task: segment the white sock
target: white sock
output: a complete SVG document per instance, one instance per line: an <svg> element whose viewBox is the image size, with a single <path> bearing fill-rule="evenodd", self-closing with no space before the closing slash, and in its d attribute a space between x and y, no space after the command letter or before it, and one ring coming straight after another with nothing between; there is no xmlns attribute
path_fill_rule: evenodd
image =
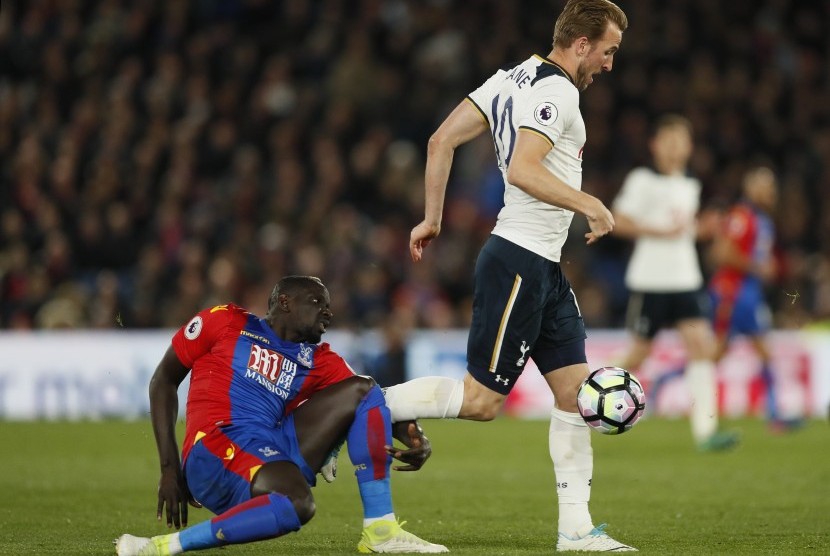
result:
<svg viewBox="0 0 830 556"><path fill-rule="evenodd" d="M593 454L590 439L590 431L581 416L577 413L566 412L555 408L551 412L551 419L549 433L549 448L556 478L559 509L559 532L574 538L577 531L585 529L587 525L593 526L588 507L590 496L593 462Z"/></svg>
<svg viewBox="0 0 830 556"><path fill-rule="evenodd" d="M690 420L693 438L699 443L705 440L716 432L718 424L717 391L714 362L707 360L690 361L685 370L685 379L690 392L692 403L690 411Z"/></svg>
<svg viewBox="0 0 830 556"><path fill-rule="evenodd" d="M394 513L390 513L384 515L380 517L370 518L364 518L363 523L363 527L365 528L377 521L382 520L393 521L396 519Z"/></svg>
<svg viewBox="0 0 830 556"><path fill-rule="evenodd" d="M384 390L387 405L390 409L392 422L396 422L424 418L457 418L462 405L464 394L464 381L441 377L424 377L411 380L404 383L389 387Z"/></svg>

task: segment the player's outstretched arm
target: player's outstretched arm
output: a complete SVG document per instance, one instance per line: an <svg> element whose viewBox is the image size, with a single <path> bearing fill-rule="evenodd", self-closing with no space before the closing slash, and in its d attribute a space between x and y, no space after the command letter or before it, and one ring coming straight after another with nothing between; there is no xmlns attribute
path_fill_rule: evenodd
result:
<svg viewBox="0 0 830 556"><path fill-rule="evenodd" d="M190 494L182 473L178 446L175 433L175 427L178 414L178 398L177 389L190 370L181 363L171 345L166 352L156 369L150 382L149 393L150 397L151 419L157 446L161 471L158 494L157 519L160 520L165 512L168 527L175 526L176 529L187 526Z"/></svg>
<svg viewBox="0 0 830 556"><path fill-rule="evenodd" d="M396 422L392 426L393 437L403 443L409 449L403 450L390 445L386 447L388 454L407 465L393 467L397 471L417 471L424 465L431 455L431 445L417 421L412 420Z"/></svg>
<svg viewBox="0 0 830 556"><path fill-rule="evenodd" d="M425 219L412 230L410 238L410 253L413 261L417 262L421 260L424 248L440 233L445 194L453 159L455 148L471 140L489 128L487 123L478 111L470 102L462 101L444 121L430 138L428 143L425 176Z"/></svg>

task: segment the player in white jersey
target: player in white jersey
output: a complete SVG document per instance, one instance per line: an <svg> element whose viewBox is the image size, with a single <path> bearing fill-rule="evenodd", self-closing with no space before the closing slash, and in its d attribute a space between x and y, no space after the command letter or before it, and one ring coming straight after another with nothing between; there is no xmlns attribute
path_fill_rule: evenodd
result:
<svg viewBox="0 0 830 556"><path fill-rule="evenodd" d="M569 0L555 23L552 51L546 56L535 55L518 64L499 70L455 108L429 140L425 180L426 196L425 219L411 231L410 248L413 261L421 261L423 250L440 232L445 193L455 148L488 131L492 134L505 185L504 205L490 239L485 244L476 263L473 314L467 350L468 374L462 381L441 377L420 378L386 389L387 403L394 415L417 415L423 418L457 418L491 421L498 413L529 358L533 358L555 396L548 441L557 481L559 512L557 551L629 551L636 550L607 536L602 525L595 527L588 509L593 461L589 430L577 411L576 392L589 371L585 354L585 329L574 294L558 263L574 212L586 216L591 230L585 236L590 245L612 230L614 222L610 211L596 198L581 191L581 167L586 128L579 110L579 94L602 72L610 71L628 21L623 11L607 0Z"/></svg>
<svg viewBox="0 0 830 556"><path fill-rule="evenodd" d="M692 436L702 451L729 449L737 443L737 435L718 431L718 412L714 354L715 341L709 318L710 308L709 297L705 291L696 248L697 227L696 220L700 202L701 183L687 174L687 165L692 153L693 144L691 123L679 115L666 115L659 120L650 144L655 168L636 168L630 172L613 204L616 226L614 233L636 241L625 277L626 285L630 292L627 325L635 338L620 366L627 369L638 369L650 353L654 338L660 329L675 327L684 343L688 360L684 373L693 400L690 411Z"/></svg>

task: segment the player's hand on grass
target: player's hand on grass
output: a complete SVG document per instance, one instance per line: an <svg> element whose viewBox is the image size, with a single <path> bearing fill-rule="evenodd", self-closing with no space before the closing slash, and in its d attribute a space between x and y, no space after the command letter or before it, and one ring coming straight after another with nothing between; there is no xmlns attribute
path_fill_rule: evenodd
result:
<svg viewBox="0 0 830 556"><path fill-rule="evenodd" d="M403 421L393 424L393 436L404 444L408 449L401 449L394 446L386 446L387 453L399 461L407 465L393 467L398 471L417 471L424 465L431 455L431 444L416 421Z"/></svg>
<svg viewBox="0 0 830 556"><path fill-rule="evenodd" d="M188 504L198 507L202 506L192 498L182 473L178 470L167 470L163 471L159 483L157 513L157 519L161 521L163 513L166 517L167 526L179 529L188 525Z"/></svg>

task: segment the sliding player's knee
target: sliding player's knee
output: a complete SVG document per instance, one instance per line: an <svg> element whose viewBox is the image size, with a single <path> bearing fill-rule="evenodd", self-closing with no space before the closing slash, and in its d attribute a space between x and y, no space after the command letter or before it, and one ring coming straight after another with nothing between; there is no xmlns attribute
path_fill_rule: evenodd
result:
<svg viewBox="0 0 830 556"><path fill-rule="evenodd" d="M307 523L315 514L315 504L312 492L305 478L295 464L287 461L276 461L267 463L255 474L250 485L250 493L252 497L276 495L278 498L287 499L293 507L301 524ZM272 498L272 508L278 508L280 504L277 505Z"/></svg>
<svg viewBox="0 0 830 556"><path fill-rule="evenodd" d="M316 505L312 495L309 492L297 497L289 497L296 512L301 524L304 525L310 521L314 517L316 510Z"/></svg>
<svg viewBox="0 0 830 556"><path fill-rule="evenodd" d="M348 378L345 382L349 383L350 391L354 393L358 400L362 399L376 386L376 382L371 376L359 375L357 376Z"/></svg>
<svg viewBox="0 0 830 556"><path fill-rule="evenodd" d="M354 410L375 390L377 390L377 396L382 400L382 395L374 380L368 376L357 375L349 378L329 388L333 389L326 405L325 411L330 415L342 414L343 418L349 418L354 414ZM310 401L314 401L313 397Z"/></svg>

